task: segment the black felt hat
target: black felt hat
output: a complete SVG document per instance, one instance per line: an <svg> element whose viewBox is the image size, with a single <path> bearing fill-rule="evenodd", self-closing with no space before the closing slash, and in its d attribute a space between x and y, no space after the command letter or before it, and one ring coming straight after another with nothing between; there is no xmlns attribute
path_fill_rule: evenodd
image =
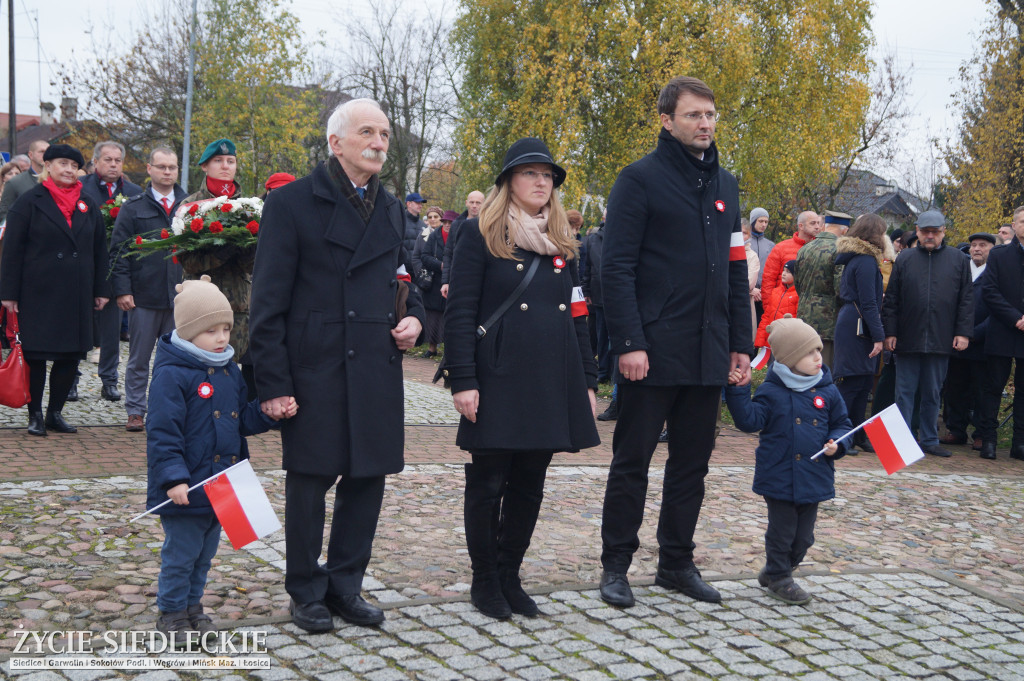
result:
<svg viewBox="0 0 1024 681"><path fill-rule="evenodd" d="M83 155L78 149L66 144L51 144L44 152L43 158L44 162L60 158L65 158L73 161L77 163L80 169L84 167L85 163Z"/></svg>
<svg viewBox="0 0 1024 681"><path fill-rule="evenodd" d="M512 169L517 166L536 163L547 164L553 167L553 184L556 189L565 181L566 173L563 168L556 164L546 144L538 138L527 137L520 139L513 143L505 155L502 170L494 181L498 187L506 180Z"/></svg>

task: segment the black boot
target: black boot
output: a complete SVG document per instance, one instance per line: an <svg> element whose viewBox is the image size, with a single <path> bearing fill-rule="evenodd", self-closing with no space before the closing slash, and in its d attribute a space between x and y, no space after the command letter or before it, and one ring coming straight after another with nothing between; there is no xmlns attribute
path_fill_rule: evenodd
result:
<svg viewBox="0 0 1024 681"><path fill-rule="evenodd" d="M503 594L512 612L533 618L540 613L536 604L523 589L519 577L519 571L525 554L529 547L543 500L543 492L547 469L551 459L551 454L530 453L520 456L512 466L509 472L507 485L502 503L498 535L498 572Z"/></svg>
<svg viewBox="0 0 1024 681"><path fill-rule="evenodd" d="M613 398L606 410L597 416L597 420L604 421L613 421L618 419L618 402L616 398Z"/></svg>
<svg viewBox="0 0 1024 681"><path fill-rule="evenodd" d="M30 411L29 414L28 433L37 436L47 436L44 420L43 412L39 411Z"/></svg>
<svg viewBox="0 0 1024 681"><path fill-rule="evenodd" d="M470 463L465 465L466 484L464 498L464 520L467 546L473 572L470 594L472 603L482 614L499 619L507 619L511 614L511 610L502 593L497 571L498 549L498 523L502 488L505 481L502 469Z"/></svg>
<svg viewBox="0 0 1024 681"><path fill-rule="evenodd" d="M983 440L979 456L983 459L994 460L996 459L996 443L990 441L986 442Z"/></svg>
<svg viewBox="0 0 1024 681"><path fill-rule="evenodd" d="M510 608L511 612L529 617L535 617L539 615L539 609L536 603L525 591L522 587L520 578L517 570L499 570L499 576L501 591Z"/></svg>
<svg viewBox="0 0 1024 681"><path fill-rule="evenodd" d="M470 591L472 604L483 614L496 619L506 619L511 616L512 610L502 591L497 571L489 571L480 573L474 572Z"/></svg>
<svg viewBox="0 0 1024 681"><path fill-rule="evenodd" d="M77 433L77 428L64 420L60 411L48 409L45 420L45 427L56 432L63 433Z"/></svg>

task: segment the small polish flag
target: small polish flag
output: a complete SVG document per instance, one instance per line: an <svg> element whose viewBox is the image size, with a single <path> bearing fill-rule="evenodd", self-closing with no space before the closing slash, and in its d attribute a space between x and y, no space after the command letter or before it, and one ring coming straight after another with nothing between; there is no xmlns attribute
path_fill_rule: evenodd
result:
<svg viewBox="0 0 1024 681"><path fill-rule="evenodd" d="M573 287L571 299L571 311L573 317L584 316L588 316L588 308L581 287L577 286L578 287Z"/></svg>
<svg viewBox="0 0 1024 681"><path fill-rule="evenodd" d="M250 464L249 459L245 459L203 485L211 504L233 547L237 550L281 528L281 525L271 505Z"/></svg>
<svg viewBox="0 0 1024 681"><path fill-rule="evenodd" d="M412 279L410 274L408 273L404 264L398 266L396 273L396 279L403 281L410 282Z"/></svg>
<svg viewBox="0 0 1024 681"><path fill-rule="evenodd" d="M887 474L891 474L924 457L923 453L910 431L897 406L893 404L865 423L864 430Z"/></svg>
<svg viewBox="0 0 1024 681"><path fill-rule="evenodd" d="M733 261L745 260L746 258L743 233L741 231L731 232L729 258L730 262Z"/></svg>
<svg viewBox="0 0 1024 681"><path fill-rule="evenodd" d="M766 346L760 348L757 354L751 362L751 370L761 370L768 366L771 355L769 348Z"/></svg>

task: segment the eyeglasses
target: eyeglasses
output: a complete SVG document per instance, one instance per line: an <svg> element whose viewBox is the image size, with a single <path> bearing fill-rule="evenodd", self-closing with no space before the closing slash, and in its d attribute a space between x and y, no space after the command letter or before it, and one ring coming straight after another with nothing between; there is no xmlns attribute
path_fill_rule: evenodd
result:
<svg viewBox="0 0 1024 681"><path fill-rule="evenodd" d="M545 181L553 181L554 175L550 172L539 172L531 170L521 171L515 173L523 176L530 181L535 181L538 179L542 179Z"/></svg>
<svg viewBox="0 0 1024 681"><path fill-rule="evenodd" d="M159 165L151 165L150 167L162 172L177 172L179 166Z"/></svg>
<svg viewBox="0 0 1024 681"><path fill-rule="evenodd" d="M671 117L678 116L683 118L690 122L698 122L700 119L705 118L710 122L719 121L721 114L718 112L691 112L689 113L681 114L677 113L667 114Z"/></svg>

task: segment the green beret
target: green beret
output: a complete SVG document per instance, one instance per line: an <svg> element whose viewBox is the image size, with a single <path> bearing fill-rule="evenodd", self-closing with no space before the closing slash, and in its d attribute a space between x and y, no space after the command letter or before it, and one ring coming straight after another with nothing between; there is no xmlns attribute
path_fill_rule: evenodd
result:
<svg viewBox="0 0 1024 681"><path fill-rule="evenodd" d="M226 138L222 138L212 142L207 146L198 162L200 166L215 156L236 156L236 145L230 140Z"/></svg>

